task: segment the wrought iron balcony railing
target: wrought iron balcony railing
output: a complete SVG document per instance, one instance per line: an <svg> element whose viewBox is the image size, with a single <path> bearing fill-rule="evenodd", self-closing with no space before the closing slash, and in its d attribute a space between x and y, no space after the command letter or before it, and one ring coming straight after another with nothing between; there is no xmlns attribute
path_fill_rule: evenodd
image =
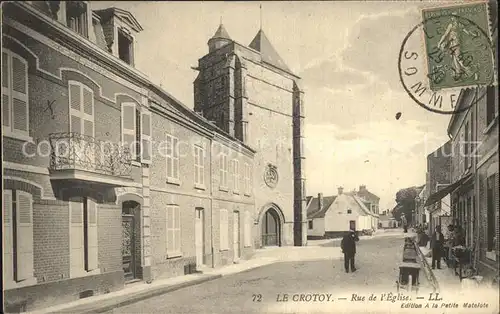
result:
<svg viewBox="0 0 500 314"><path fill-rule="evenodd" d="M97 140L93 137L73 132L68 132L64 133L50 133L51 157L50 166L51 170L82 170L102 174L121 177L131 177L131 156L130 149L119 144L110 142Z"/></svg>

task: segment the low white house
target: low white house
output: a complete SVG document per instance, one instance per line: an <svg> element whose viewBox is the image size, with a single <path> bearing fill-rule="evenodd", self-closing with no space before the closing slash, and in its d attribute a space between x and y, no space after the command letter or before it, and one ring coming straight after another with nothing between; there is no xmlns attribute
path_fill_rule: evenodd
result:
<svg viewBox="0 0 500 314"><path fill-rule="evenodd" d="M378 215L370 211L364 204L363 200L353 193L343 193L343 188L338 188L338 196L323 197L321 193L318 196L318 198L308 198L308 205L307 209L308 217L308 237L313 239L315 238L336 237L351 229L358 231L369 230L373 229L373 222L378 219Z"/></svg>
<svg viewBox="0 0 500 314"><path fill-rule="evenodd" d="M389 213L389 215L384 212L383 214L379 215L379 227L382 229L397 228L398 225L396 220Z"/></svg>

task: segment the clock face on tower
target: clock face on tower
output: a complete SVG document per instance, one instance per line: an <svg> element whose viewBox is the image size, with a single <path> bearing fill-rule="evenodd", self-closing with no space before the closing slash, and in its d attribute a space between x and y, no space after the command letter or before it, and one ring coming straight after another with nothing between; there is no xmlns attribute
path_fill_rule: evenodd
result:
<svg viewBox="0 0 500 314"><path fill-rule="evenodd" d="M266 167L264 174L264 180L267 186L269 186L271 188L275 188L278 182L279 177L278 174L277 167L271 164L268 164Z"/></svg>

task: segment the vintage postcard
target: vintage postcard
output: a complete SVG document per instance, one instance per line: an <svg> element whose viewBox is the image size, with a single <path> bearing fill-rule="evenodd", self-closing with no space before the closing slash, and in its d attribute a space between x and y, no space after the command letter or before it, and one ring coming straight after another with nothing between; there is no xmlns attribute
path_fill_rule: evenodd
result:
<svg viewBox="0 0 500 314"><path fill-rule="evenodd" d="M429 0L421 1L2 1L1 73L2 169L2 292L4 313L486 313L499 314L499 202L498 1Z"/></svg>

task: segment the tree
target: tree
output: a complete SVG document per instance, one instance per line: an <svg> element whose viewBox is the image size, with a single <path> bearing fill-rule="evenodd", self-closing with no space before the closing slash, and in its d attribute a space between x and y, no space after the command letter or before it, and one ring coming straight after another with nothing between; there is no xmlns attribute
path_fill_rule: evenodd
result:
<svg viewBox="0 0 500 314"><path fill-rule="evenodd" d="M396 194L396 202L398 206L394 207L393 214L398 221L402 219L403 214L407 221L410 225L412 222L412 214L415 209L415 199L420 192L421 188L419 187L410 187L399 190Z"/></svg>

